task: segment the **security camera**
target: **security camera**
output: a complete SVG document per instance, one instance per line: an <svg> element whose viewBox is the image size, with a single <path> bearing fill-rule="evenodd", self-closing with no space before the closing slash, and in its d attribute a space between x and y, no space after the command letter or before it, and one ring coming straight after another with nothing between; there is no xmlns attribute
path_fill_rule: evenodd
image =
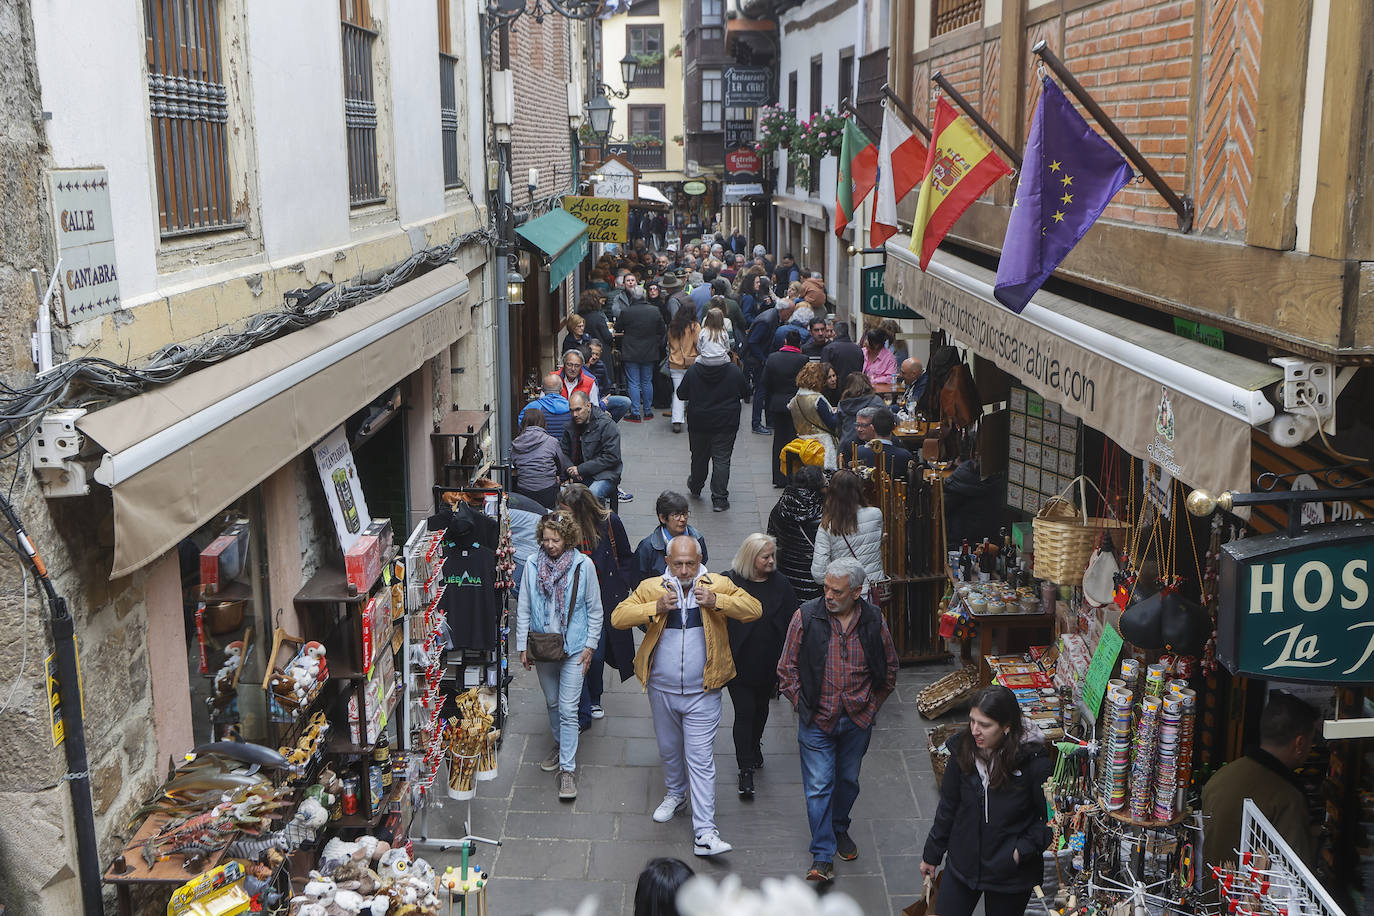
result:
<svg viewBox="0 0 1374 916"><path fill-rule="evenodd" d="M1295 447L1310 439L1317 431L1317 420L1309 414L1278 413L1269 424L1269 436L1274 443L1282 447Z"/></svg>

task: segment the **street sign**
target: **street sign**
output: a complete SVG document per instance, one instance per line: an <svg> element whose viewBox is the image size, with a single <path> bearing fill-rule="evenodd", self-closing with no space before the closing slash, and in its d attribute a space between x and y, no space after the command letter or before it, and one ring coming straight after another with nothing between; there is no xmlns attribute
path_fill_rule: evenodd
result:
<svg viewBox="0 0 1374 916"><path fill-rule="evenodd" d="M1374 521L1361 521L1315 526L1292 538L1285 533L1239 539L1223 546L1221 561L1221 611L1218 618L1217 656L1232 672L1276 680L1350 684L1374 684L1374 602L1370 601L1372 579L1370 561L1374 545Z"/></svg>
<svg viewBox="0 0 1374 916"><path fill-rule="evenodd" d="M121 301L115 257L114 234L107 172L103 169L53 169L48 174L58 252L62 262L58 287L61 299L64 324L96 317L119 310Z"/></svg>
<svg viewBox="0 0 1374 916"><path fill-rule="evenodd" d="M588 241L606 243L622 243L628 241L628 220L629 200L568 195L562 198L564 209L588 225Z"/></svg>
<svg viewBox="0 0 1374 916"><path fill-rule="evenodd" d="M862 267L862 292L861 309L862 313L889 318L920 318L920 315L887 294L884 287L885 275L885 264L876 264Z"/></svg>
<svg viewBox="0 0 1374 916"><path fill-rule="evenodd" d="M726 174L730 176L758 176L762 170L762 157L752 149L736 149L728 152L725 157Z"/></svg>
<svg viewBox="0 0 1374 916"><path fill-rule="evenodd" d="M725 107L755 107L766 104L770 101L770 78L769 69L762 67L736 67L726 67L723 74L724 87L723 91Z"/></svg>

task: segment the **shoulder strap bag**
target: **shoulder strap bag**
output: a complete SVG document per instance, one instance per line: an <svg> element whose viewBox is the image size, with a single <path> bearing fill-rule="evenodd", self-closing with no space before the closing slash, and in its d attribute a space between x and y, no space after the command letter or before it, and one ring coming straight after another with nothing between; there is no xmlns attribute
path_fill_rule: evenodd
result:
<svg viewBox="0 0 1374 916"><path fill-rule="evenodd" d="M564 648L565 634L529 632L527 636L527 657L531 662L561 662L569 657ZM570 624L573 610L579 593L580 575L580 564L575 565L573 582L568 602L568 623Z"/></svg>

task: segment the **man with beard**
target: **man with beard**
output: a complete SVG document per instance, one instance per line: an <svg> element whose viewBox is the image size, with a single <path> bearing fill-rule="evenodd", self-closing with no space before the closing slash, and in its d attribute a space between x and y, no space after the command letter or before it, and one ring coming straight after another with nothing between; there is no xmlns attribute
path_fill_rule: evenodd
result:
<svg viewBox="0 0 1374 916"><path fill-rule="evenodd" d="M861 597L866 574L863 564L849 556L832 561L827 567L823 595L801 605L791 620L778 669L780 693L793 703L798 715L798 740L811 843L812 864L806 876L809 881L827 882L833 879L833 857L852 862L860 852L849 834L851 809L859 793L858 777L878 710L895 688L900 661L882 612Z"/></svg>

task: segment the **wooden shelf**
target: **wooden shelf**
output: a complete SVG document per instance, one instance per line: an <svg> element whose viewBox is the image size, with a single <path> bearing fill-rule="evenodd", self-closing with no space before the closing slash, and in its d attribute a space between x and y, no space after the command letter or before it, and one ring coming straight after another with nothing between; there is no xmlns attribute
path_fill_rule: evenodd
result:
<svg viewBox="0 0 1374 916"><path fill-rule="evenodd" d="M345 572L343 567L323 567L307 582L295 596L294 601L299 604L331 604L335 603L358 604L365 603L369 596L367 591L350 594Z"/></svg>
<svg viewBox="0 0 1374 916"><path fill-rule="evenodd" d="M404 779L393 779L393 784L383 797L381 804L376 815L368 815L358 814L341 816L339 820L328 822L328 828L343 829L370 828L375 826L388 814L390 803L400 797L400 791L404 786Z"/></svg>
<svg viewBox="0 0 1374 916"><path fill-rule="evenodd" d="M207 604L215 604L251 600L253 596L251 584L236 580L230 582L224 587L212 594L206 595L204 599Z"/></svg>

